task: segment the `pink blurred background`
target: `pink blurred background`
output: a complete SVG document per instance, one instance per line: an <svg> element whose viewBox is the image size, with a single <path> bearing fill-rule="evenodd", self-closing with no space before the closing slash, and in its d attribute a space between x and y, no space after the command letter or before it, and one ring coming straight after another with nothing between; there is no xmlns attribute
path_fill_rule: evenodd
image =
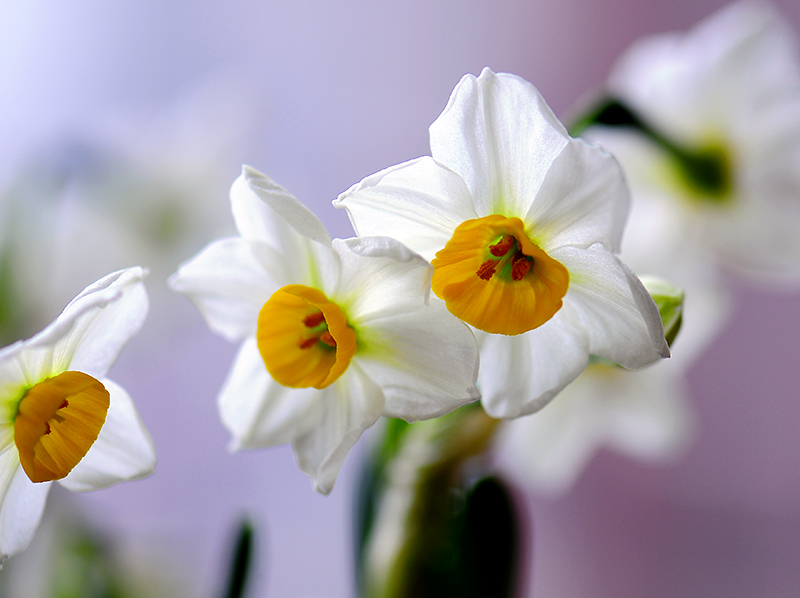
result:
<svg viewBox="0 0 800 598"><path fill-rule="evenodd" d="M375 170L428 152L427 130L463 73L478 74L483 67L519 74L536 85L559 116L603 81L615 57L640 35L686 28L725 3L714 0L655 2L628 0L542 2L470 0L383 2L150 1L126 2L28 0L19 4L3 0L0 26L0 189L42 155L127 128L126 119L158 130L166 120L182 120L183 148L225 137L226 126L237 129L208 167L216 171L204 191L220 203L220 232L233 231L227 207L227 189L245 162L268 174L312 208L338 237L352 234L345 215L329 205L336 195ZM729 278L735 300L731 322L689 374L700 421L699 437L682 461L673 467L648 468L603 451L594 459L570 495L555 501L524 497L533 526L530 597L800 596L800 417L798 353L800 290L763 288ZM188 301L165 290L165 277L213 237L196 237L172 263L141 263L151 268L152 313L143 331L124 351L110 375L132 394L158 449L159 464L152 478L81 496L54 491L52 503L71 503L110 536L116 550L144 566L160 565L182 581L186 596L215 596L225 567L230 531L241 516L249 513L258 527L258 571L251 596L345 598L354 594L351 528L353 490L360 460L358 449L350 457L331 497L316 496L287 447L233 455L226 451L228 435L217 418L215 400L236 348L211 334ZM84 286L110 270L137 264L144 254L133 253L87 264L81 278L65 282L51 300L61 307ZM786 0L776 3L795 28L800 30L800 3ZM182 107L187 98L203 106L195 123ZM195 143L194 137L211 129L212 137ZM0 575L14 572L14 559Z"/></svg>

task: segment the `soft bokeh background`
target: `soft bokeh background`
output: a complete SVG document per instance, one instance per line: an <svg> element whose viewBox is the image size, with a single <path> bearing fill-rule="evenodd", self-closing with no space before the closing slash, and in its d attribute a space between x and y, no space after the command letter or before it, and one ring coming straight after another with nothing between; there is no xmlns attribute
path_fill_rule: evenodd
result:
<svg viewBox="0 0 800 598"><path fill-rule="evenodd" d="M331 497L316 496L286 447L234 455L226 453L227 435L216 415L215 400L236 348L210 334L188 301L165 290L165 277L212 238L232 232L226 192L244 162L264 171L309 205L338 237L351 234L345 215L329 206L337 194L375 170L428 152L427 130L463 73L478 74L483 66L519 74L537 85L559 116L603 81L616 55L642 34L685 28L724 4L716 0L662 2L567 0L562 2L465 0L383 2L261 1L203 2L0 0L0 229L21 260L30 321L45 324L84 286L113 269L139 264L151 267L152 313L142 332L124 351L110 375L129 389L156 444L160 462L153 477L84 496L54 491L47 515L80 512L102 531L111 550L136 571L160 571L173 597L217 595L233 527L245 513L259 526L258 569L252 596L352 597L351 500L359 463L358 450L351 455ZM731 323L689 375L701 425L698 440L679 464L656 470L601 452L566 499L545 500L519 494L533 524L531 597L786 596L800 594L800 433L798 350L800 291L731 280L735 298ZM777 4L796 28L800 28L800 3L784 0ZM0 576L21 577L28 554L12 559ZM30 553L35 556L48 537L45 524Z"/></svg>

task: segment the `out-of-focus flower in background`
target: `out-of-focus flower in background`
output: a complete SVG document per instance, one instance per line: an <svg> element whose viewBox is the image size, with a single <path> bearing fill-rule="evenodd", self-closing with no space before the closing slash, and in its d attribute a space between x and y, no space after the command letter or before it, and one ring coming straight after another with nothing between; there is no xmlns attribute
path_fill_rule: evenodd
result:
<svg viewBox="0 0 800 598"><path fill-rule="evenodd" d="M660 252L662 262L676 261L674 252L693 260L715 259L733 267L758 272L797 275L800 271L800 69L796 36L770 5L746 0L732 4L702 21L686 33L670 33L644 38L632 45L617 63L604 90L607 97L580 127L590 126L580 134L603 145L620 160L630 183L634 200L632 226L651 226L659 235L650 239L650 252Z"/></svg>
<svg viewBox="0 0 800 598"><path fill-rule="evenodd" d="M260 448L291 442L300 469L310 475L318 492L330 493L347 454L365 430L382 414L414 421L440 416L477 399L477 346L470 330L447 312L441 301L429 300L430 265L401 244L387 238L331 240L322 223L292 195L265 176L246 166L231 190L232 212L241 236L216 241L180 268L169 284L193 301L213 331L230 340L244 341L218 400L222 419L234 437L233 448Z"/></svg>
<svg viewBox="0 0 800 598"><path fill-rule="evenodd" d="M199 249L209 237L228 232L224 197L230 178L223 165L241 139L246 108L227 94L200 89L195 90L155 117L122 109L97 116L92 126L75 133L63 133L47 147L33 154L0 192L0 338L9 343L38 331L75 291L80 282L96 279L103 273L140 262L151 268L156 318L168 320L163 313L164 280L188 253Z"/></svg>
<svg viewBox="0 0 800 598"><path fill-rule="evenodd" d="M433 262L433 289L453 313L480 330L481 360L480 385L486 412L495 417L515 417L539 410L585 369L591 354L633 369L669 355L658 310L642 284L617 257L628 210L628 197L620 169L608 154L579 140L571 139L534 86L514 75L494 73L487 68L477 78L467 74L454 90L444 111L430 127L432 157L415 160L374 174L341 195L334 204L347 210L359 235L390 234Z"/></svg>
<svg viewBox="0 0 800 598"><path fill-rule="evenodd" d="M30 340L18 342L0 351L0 376L2 380L3 463L0 473L0 551L4 559L24 550L31 540L40 520L52 480L73 491L94 490L150 474L155 466L155 450L130 397L125 390L104 377L125 342L141 328L149 307L142 280L145 273L139 267L111 274L88 287L70 303L56 321Z"/></svg>

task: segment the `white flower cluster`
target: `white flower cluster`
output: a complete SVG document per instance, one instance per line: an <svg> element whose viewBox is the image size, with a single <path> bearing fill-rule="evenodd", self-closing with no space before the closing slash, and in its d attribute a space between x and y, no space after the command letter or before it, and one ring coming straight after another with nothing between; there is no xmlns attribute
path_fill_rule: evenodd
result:
<svg viewBox="0 0 800 598"><path fill-rule="evenodd" d="M658 309L645 288L618 257L630 199L619 166L604 150L570 137L533 86L518 77L484 70L480 77L464 76L431 129L432 155L373 174L340 196L334 205L347 209L359 238L330 241L321 223L291 195L266 177L246 167L230 193L239 237L216 241L179 269L170 284L190 297L214 331L243 345L218 400L222 418L234 437L234 447L260 447L292 442L300 468L311 476L318 491L329 493L347 453L362 433L382 415L414 421L438 416L479 398L489 415L508 419L539 410L586 368L591 355L636 369L669 355Z"/></svg>
<svg viewBox="0 0 800 598"><path fill-rule="evenodd" d="M585 140L571 137L533 85L516 76L484 70L479 76L465 75L430 129L431 154L372 174L339 196L333 204L347 211L358 237L332 240L318 218L273 180L246 166L230 191L232 213L239 235L215 241L179 268L169 285L189 297L215 333L242 345L219 397L219 410L237 449L291 443L299 465L320 493L330 493L349 450L381 416L417 421L441 416L478 399L489 416L515 421L505 427L506 447L539 490L565 491L596 448L606 444L638 458L657 458L675 451L687 438L692 416L682 400L682 370L722 319L724 298L717 281L717 261L756 271L796 272L800 267L800 80L793 38L767 6L742 2L719 12L685 35L673 34L642 41L625 54L611 77L601 109L580 130ZM141 267L113 273L87 288L40 334L0 350L0 558L24 550L38 525L52 480L79 492L150 474L156 461L152 444L127 393L104 376L125 341L140 328L148 309ZM629 373L667 357L681 320L682 295L660 280L643 283L619 256L641 273L661 276L687 290L687 305L680 361Z"/></svg>

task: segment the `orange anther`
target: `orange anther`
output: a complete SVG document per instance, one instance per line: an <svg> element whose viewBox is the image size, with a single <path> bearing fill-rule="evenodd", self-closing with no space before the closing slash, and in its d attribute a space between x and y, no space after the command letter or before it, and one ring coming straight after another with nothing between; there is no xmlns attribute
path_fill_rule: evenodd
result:
<svg viewBox="0 0 800 598"><path fill-rule="evenodd" d="M494 274L497 261L493 260L488 260L482 264L476 272L477 276L483 280L490 280Z"/></svg>
<svg viewBox="0 0 800 598"><path fill-rule="evenodd" d="M301 341L298 345L301 349L308 349L314 346L319 339L318 337L313 337L311 338L305 339Z"/></svg>
<svg viewBox="0 0 800 598"><path fill-rule="evenodd" d="M305 317L303 321L305 326L310 328L314 328L322 324L325 320L323 313L320 310Z"/></svg>
<svg viewBox="0 0 800 598"><path fill-rule="evenodd" d="M515 281L521 281L524 277L531 269L533 260L519 252L512 263L511 279Z"/></svg>
<svg viewBox="0 0 800 598"><path fill-rule="evenodd" d="M336 342L332 335L331 335L329 331L325 331L319 338L320 341L331 347L336 348Z"/></svg>
<svg viewBox="0 0 800 598"><path fill-rule="evenodd" d="M516 237L509 235L504 235L498 243L489 246L490 253L494 256L499 257L506 255L511 248L516 244Z"/></svg>

